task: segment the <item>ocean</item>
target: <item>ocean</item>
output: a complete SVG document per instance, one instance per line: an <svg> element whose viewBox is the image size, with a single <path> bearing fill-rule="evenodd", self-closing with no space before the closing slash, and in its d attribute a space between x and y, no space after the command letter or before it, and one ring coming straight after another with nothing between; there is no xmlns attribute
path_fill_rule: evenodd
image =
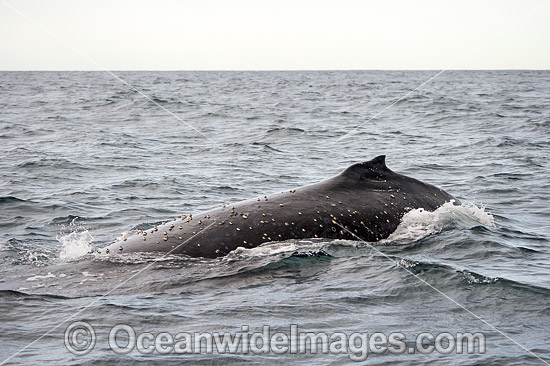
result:
<svg viewBox="0 0 550 366"><path fill-rule="evenodd" d="M362 364L538 365L550 363L550 208L550 71L446 71L417 90L413 90L438 71L151 72L113 72L132 87L104 72L0 72L0 364L118 364L139 363L340 365L356 361L352 354L363 353ZM376 245L348 240L303 240L269 243L213 260L151 253L106 255L92 254L130 230L143 229L186 213L196 213L221 205L322 181L355 164L384 154L388 168L438 186L461 200L461 206L446 205L433 213L417 210L406 215L394 235ZM163 352L156 342L159 334L219 333L248 336L265 328L290 336L293 326L304 332L333 334L405 335L406 352L360 348L368 338L354 338L356 348L315 353L310 347L298 352L247 352L243 343L235 352ZM484 337L485 349L469 352L415 349L419 334L430 333L421 343L426 349L433 348L439 334L478 333ZM123 355L108 340L115 326L124 325L117 343L121 347L134 341L128 328L156 347L150 354L137 346ZM89 325L94 330L72 336L73 322ZM85 343L94 346L78 355L68 349Z"/></svg>

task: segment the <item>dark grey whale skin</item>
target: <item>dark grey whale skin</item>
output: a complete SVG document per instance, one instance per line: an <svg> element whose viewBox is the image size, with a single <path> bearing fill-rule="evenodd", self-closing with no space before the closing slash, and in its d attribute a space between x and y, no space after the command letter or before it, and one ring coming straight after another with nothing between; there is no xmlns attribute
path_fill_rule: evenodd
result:
<svg viewBox="0 0 550 366"><path fill-rule="evenodd" d="M213 258L223 256L239 247L252 248L266 242L305 238L358 239L373 242L386 238L397 228L403 215L410 210L420 208L431 211L452 200L459 204L453 196L434 186L392 171L385 166L385 156L379 156L370 161L352 165L338 175L322 182L217 208L190 216L183 216L174 221L130 235L100 251L107 254L134 252L168 252L196 257ZM342 226L354 233L357 237L344 230Z"/></svg>

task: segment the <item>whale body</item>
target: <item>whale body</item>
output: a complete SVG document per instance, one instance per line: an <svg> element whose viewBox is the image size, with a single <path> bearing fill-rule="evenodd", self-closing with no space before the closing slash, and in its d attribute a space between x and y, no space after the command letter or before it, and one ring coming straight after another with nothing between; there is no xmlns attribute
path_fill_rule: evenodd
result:
<svg viewBox="0 0 550 366"><path fill-rule="evenodd" d="M213 258L225 255L239 247L252 248L266 242L308 238L348 239L375 242L388 237L398 226L404 214L413 209L421 208L432 212L445 203L454 200L455 204L460 203L453 196L434 186L392 171L386 167L385 156L379 156L370 161L352 165L336 176L322 182L244 201L230 205L225 205L199 214L183 215L170 222L163 223L146 230L139 230L113 243L99 252L108 254L134 252L167 252L195 257Z"/></svg>

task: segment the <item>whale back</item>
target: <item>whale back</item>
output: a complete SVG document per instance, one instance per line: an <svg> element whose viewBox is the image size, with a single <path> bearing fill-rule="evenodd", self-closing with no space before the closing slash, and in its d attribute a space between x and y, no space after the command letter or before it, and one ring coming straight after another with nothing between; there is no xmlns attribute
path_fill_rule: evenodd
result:
<svg viewBox="0 0 550 366"><path fill-rule="evenodd" d="M308 238L353 239L361 238L366 241L377 241L387 237L396 229L405 213L416 208L432 211L454 198L446 192L434 186L392 171L385 165L385 156L381 155L369 161L351 165L338 175L321 182L291 190L223 206L193 215L183 215L173 221L142 230L114 242L105 249L105 253L156 251L183 254L195 257L220 257L239 247L252 248L266 242Z"/></svg>

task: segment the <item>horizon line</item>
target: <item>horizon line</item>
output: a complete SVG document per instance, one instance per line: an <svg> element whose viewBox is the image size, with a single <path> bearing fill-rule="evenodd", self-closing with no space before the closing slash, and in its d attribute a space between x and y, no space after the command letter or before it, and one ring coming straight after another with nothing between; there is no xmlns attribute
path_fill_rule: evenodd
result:
<svg viewBox="0 0 550 366"><path fill-rule="evenodd" d="M320 71L439 71L443 69L432 69L425 68L427 69L332 69L326 68L328 69L108 69L109 71L124 72L141 72L145 71L158 72L237 72L287 72ZM0 69L0 72L105 72L105 70L99 69ZM447 73L449 71L550 71L550 67L546 69L542 68L490 68L486 69L446 69Z"/></svg>

